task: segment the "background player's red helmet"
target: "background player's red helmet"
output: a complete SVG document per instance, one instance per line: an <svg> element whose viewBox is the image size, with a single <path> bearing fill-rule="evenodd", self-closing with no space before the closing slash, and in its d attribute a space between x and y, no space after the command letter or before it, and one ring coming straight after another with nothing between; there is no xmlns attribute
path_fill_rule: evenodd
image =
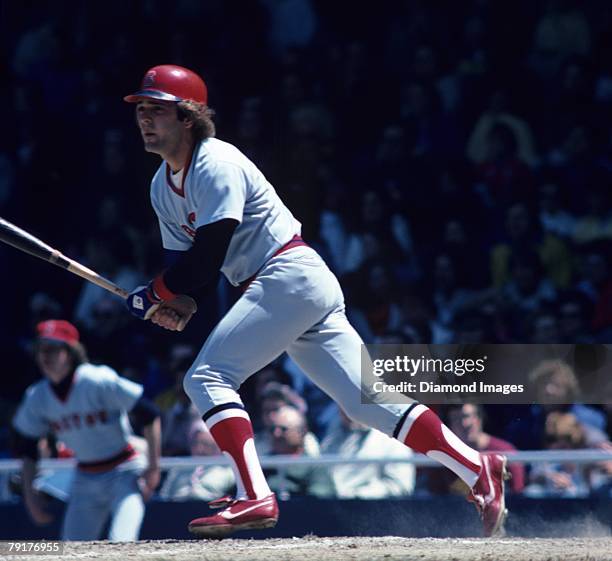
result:
<svg viewBox="0 0 612 561"><path fill-rule="evenodd" d="M186 100L191 100L203 104L207 104L207 88L202 78L189 69L175 65L158 65L148 70L143 79L139 91L124 97L125 102L135 103L145 98L150 98L176 102Z"/></svg>
<svg viewBox="0 0 612 561"><path fill-rule="evenodd" d="M37 324L36 329L37 335L39 339L66 343L70 345L73 345L79 342L79 333L76 327L67 321L63 320L47 320Z"/></svg>

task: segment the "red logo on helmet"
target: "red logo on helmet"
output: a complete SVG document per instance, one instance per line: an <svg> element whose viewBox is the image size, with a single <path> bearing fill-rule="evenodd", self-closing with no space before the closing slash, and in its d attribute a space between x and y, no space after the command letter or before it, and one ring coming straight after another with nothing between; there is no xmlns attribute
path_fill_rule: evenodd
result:
<svg viewBox="0 0 612 561"><path fill-rule="evenodd" d="M142 83L143 88L148 88L154 86L157 72L154 70L150 70L152 71L147 72L143 80L143 85Z"/></svg>

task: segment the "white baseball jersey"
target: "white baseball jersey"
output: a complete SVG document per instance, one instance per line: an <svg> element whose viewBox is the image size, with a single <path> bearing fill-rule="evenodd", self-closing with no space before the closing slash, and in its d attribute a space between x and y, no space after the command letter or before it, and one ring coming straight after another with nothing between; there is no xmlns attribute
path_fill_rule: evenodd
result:
<svg viewBox="0 0 612 561"><path fill-rule="evenodd" d="M163 246L170 250L187 250L191 247L197 228L229 217L240 222L232 238L221 270L231 284L236 285L249 278L259 270L277 250L301 232L301 225L282 202L274 189L259 169L234 146L215 138L209 138L196 145L190 161L178 176L173 177L167 163L163 162L153 178L151 186L151 201L159 220Z"/></svg>
<svg viewBox="0 0 612 561"><path fill-rule="evenodd" d="M131 431L127 414L142 394L143 389L141 385L121 377L112 368L85 363L76 369L72 386L64 402L55 394L48 380L44 379L30 386L13 420L14 427L24 435L33 438L39 438L52 431L72 450L79 462L94 462L103 461L116 455L126 448Z"/></svg>

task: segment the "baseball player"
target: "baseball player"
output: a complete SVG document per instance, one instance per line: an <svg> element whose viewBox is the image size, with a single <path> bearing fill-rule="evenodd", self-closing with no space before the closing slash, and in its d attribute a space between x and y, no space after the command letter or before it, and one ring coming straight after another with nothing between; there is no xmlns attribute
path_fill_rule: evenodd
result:
<svg viewBox="0 0 612 561"><path fill-rule="evenodd" d="M45 509L40 496L32 489L38 455L37 441L51 431L73 451L78 461L63 524L62 540L98 540L105 523L111 518L109 537L110 541L132 541L137 539L144 514L144 503L159 483L160 429L159 412L153 404L142 397L143 386L121 377L111 367L89 364L76 327L64 320L48 320L37 325L36 360L45 378L29 387L13 420L15 451L16 455L23 458L22 478L24 499L28 512L37 524L51 523L52 517ZM148 463L128 442L131 431L127 415L129 410L144 424L144 435L148 444Z"/></svg>
<svg viewBox="0 0 612 561"><path fill-rule="evenodd" d="M472 490L472 498L480 511L486 536L500 531L505 516L504 487L506 457L496 454L481 454L464 444L425 405L361 404L360 380L362 340L347 320L342 292L338 281L318 254L300 237L301 226L257 167L234 146L216 138L204 80L193 71L174 65L160 65L147 70L139 90L123 99L135 104L137 122L146 151L160 155L163 160L151 183L151 202L159 220L163 248L180 253L175 263L146 285L134 289L126 303L132 314L173 331L183 326L198 309L189 293L214 280L219 269L232 285L243 287L243 294L212 331L184 379L184 388L198 409L220 449L232 460L237 484L237 495L210 503L219 513L190 521L189 530L199 536L224 536L236 530L273 527L278 519L277 502L264 477L253 443L252 423L236 390L247 378L285 352L356 421L375 428L451 468Z"/></svg>

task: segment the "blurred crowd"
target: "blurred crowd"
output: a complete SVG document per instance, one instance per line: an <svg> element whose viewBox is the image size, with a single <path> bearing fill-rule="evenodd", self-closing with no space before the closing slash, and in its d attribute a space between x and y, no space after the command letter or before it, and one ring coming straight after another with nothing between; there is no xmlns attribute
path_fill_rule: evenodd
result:
<svg viewBox="0 0 612 561"><path fill-rule="evenodd" d="M0 8L0 117L5 133L0 138L0 214L129 290L149 279L164 266L158 228L148 201L148 183L159 161L143 151L130 106L122 102L150 66L167 62L191 67L205 77L219 137L235 144L259 166L303 225L303 237L324 256L344 287L350 319L366 343L607 343L612 334L612 5L604 0L463 1L383 0L375 5L317 0L176 0L84 2L63 0L44 4L6 2ZM0 454L8 456L6 428L24 389L39 376L30 355L34 325L43 319L64 317L78 324L91 357L142 383L164 412L165 455L215 455L214 444L182 390L182 377L213 325L238 295L223 279L197 294L201 310L182 335L171 334L131 318L118 298L2 244L0 287L5 295L0 332L5 376L0 401ZM354 424L284 356L246 383L241 395L253 412L261 453L302 455L403 456L385 436ZM612 404L576 405L580 395L570 368L559 362L542 365L542 386L568 395L567 405L554 407L462 406L441 412L452 429L478 449L608 448L612 429ZM399 463L381 467L295 468L279 478L282 493L365 498L455 490L458 482ZM568 496L609 491L612 466L550 465L514 473L513 491ZM221 468L217 475L174 472L167 477L159 494L216 498L231 482Z"/></svg>

